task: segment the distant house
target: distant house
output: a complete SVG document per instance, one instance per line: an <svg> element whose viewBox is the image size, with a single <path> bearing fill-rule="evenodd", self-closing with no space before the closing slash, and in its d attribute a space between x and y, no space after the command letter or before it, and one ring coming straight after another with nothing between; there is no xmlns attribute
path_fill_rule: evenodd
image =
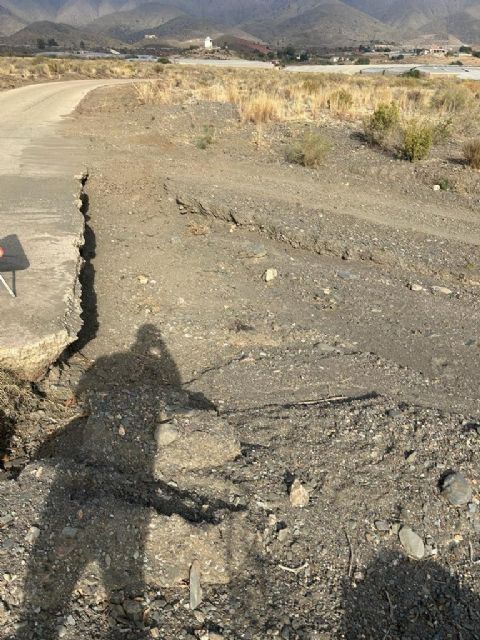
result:
<svg viewBox="0 0 480 640"><path fill-rule="evenodd" d="M444 55L447 53L447 49L444 47L436 45L435 45L431 47L430 52L433 55Z"/></svg>
<svg viewBox="0 0 480 640"><path fill-rule="evenodd" d="M212 38L207 36L205 39L205 49L210 50L213 48L213 42Z"/></svg>
<svg viewBox="0 0 480 640"><path fill-rule="evenodd" d="M146 39L153 40L157 38L158 37L154 34L147 34L143 37Z"/></svg>

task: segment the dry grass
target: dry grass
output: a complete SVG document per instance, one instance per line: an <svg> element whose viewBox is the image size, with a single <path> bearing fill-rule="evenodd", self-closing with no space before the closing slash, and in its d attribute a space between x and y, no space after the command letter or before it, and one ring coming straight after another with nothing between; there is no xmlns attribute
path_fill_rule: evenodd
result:
<svg viewBox="0 0 480 640"><path fill-rule="evenodd" d="M400 122L407 122L414 118L427 122L435 129L444 130L447 122L451 132L478 128L480 108L480 84L442 78L434 79L379 76L351 76L336 74L300 74L266 71L216 69L197 67L186 68L172 65L156 80L138 86L137 93L140 102L149 104L182 103L200 100L232 104L236 107L242 122L260 125L271 122L318 122L334 120L361 122L370 117L381 105L395 104L398 109Z"/></svg>
<svg viewBox="0 0 480 640"><path fill-rule="evenodd" d="M205 101L231 104L237 109L240 121L260 126L273 122L300 122L317 123L337 120L364 123L382 106L394 104L398 110L400 126L414 119L427 123L434 130L436 144L442 132L467 138L477 138L480 134L480 83L447 78L434 79L372 75L312 74L279 72L275 70L261 70L220 69L110 60L90 61L71 59L48 59L39 55L35 58L0 58L0 82L18 79L25 82L66 78L136 78L149 81L136 83L135 92L139 103L153 105Z"/></svg>
<svg viewBox="0 0 480 640"><path fill-rule="evenodd" d="M4 370L0 370L0 439L2 438L3 432L6 428L8 421L15 418L20 407L33 406L33 397L29 384L19 380L12 374Z"/></svg>
<svg viewBox="0 0 480 640"><path fill-rule="evenodd" d="M472 169L480 170L480 138L478 139L472 140L466 143L463 148L464 156L467 163Z"/></svg>
<svg viewBox="0 0 480 640"><path fill-rule="evenodd" d="M42 56L31 58L0 57L0 80L10 82L18 80L31 82L75 78L156 78L164 71L164 65L150 63L130 62L118 60L89 60L49 58Z"/></svg>
<svg viewBox="0 0 480 640"><path fill-rule="evenodd" d="M447 117L454 117L461 121L468 112L470 123L474 122L480 109L480 83L441 78L435 79L361 75L280 73L276 70L262 71L197 67L185 67L153 63L104 60L53 59L39 56L35 58L0 58L0 80L19 79L26 81L50 80L70 77L99 78L127 78L150 79L149 83L137 83L136 90L138 99L141 104L161 104L202 100L234 104L237 108L242 121L260 124L276 121L315 122L332 118L355 121L365 120L381 105L394 103L398 108L402 119L429 118L434 125Z"/></svg>
<svg viewBox="0 0 480 640"><path fill-rule="evenodd" d="M255 123L255 124L266 123L273 121L278 121L283 120L282 105L279 101L265 93L259 93L258 95L250 96L240 101L239 106L240 113L243 121Z"/></svg>

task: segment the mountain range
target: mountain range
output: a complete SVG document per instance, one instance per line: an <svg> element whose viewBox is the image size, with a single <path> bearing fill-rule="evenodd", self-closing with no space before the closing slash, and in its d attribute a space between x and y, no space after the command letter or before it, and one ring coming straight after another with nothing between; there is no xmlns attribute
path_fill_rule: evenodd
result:
<svg viewBox="0 0 480 640"><path fill-rule="evenodd" d="M67 45L80 41L113 46L122 43L139 43L147 35L153 40L166 44L183 44L197 41L208 35L214 37L229 34L248 39L260 40L279 45L288 43L307 46L337 45L342 46L369 42L373 40L391 42L447 40L475 44L480 43L480 0L164 0L153 2L142 0L0 0L0 34L16 44L26 43L37 37L54 37L60 44Z"/></svg>

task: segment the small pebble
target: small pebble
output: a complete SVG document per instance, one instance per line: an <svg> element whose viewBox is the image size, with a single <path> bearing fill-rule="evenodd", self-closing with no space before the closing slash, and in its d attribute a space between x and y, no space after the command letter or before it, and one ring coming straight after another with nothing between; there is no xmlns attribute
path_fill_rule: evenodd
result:
<svg viewBox="0 0 480 640"><path fill-rule="evenodd" d="M201 586L200 577L200 565L198 561L194 560L191 566L190 571L190 608L193 612L201 603L203 598L203 594Z"/></svg>
<svg viewBox="0 0 480 640"><path fill-rule="evenodd" d="M273 268L268 268L264 273L263 278L267 283L272 281L278 277L278 272L277 270Z"/></svg>
<svg viewBox="0 0 480 640"><path fill-rule="evenodd" d="M308 506L310 496L308 491L302 483L297 479L295 479L291 487L290 492L290 502L293 507L297 507L302 508Z"/></svg>
<svg viewBox="0 0 480 640"><path fill-rule="evenodd" d="M432 286L432 292L435 293L439 293L444 295L448 295L452 294L452 291L449 289L445 287L441 286Z"/></svg>
<svg viewBox="0 0 480 640"><path fill-rule="evenodd" d="M375 528L379 531L383 532L387 532L390 531L390 524L387 522L383 520L376 520L374 524Z"/></svg>

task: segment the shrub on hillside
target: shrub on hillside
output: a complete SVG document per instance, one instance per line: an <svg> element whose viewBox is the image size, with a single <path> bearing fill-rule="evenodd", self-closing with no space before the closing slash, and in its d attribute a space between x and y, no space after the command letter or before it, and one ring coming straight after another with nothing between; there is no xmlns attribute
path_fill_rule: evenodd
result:
<svg viewBox="0 0 480 640"><path fill-rule="evenodd" d="M287 151L286 157L289 162L299 164L306 167L317 167L323 163L328 153L330 146L319 133L312 132L305 135L291 146Z"/></svg>
<svg viewBox="0 0 480 640"><path fill-rule="evenodd" d="M406 123L402 129L402 135L401 152L404 157L411 162L414 162L425 159L428 157L434 141L434 130L431 124L413 119Z"/></svg>
<svg viewBox="0 0 480 640"><path fill-rule="evenodd" d="M215 135L215 129L213 125L205 125L203 128L203 132L201 136L198 137L195 141L195 145L200 149L204 150L208 148L214 141Z"/></svg>
<svg viewBox="0 0 480 640"><path fill-rule="evenodd" d="M400 112L397 104L393 103L383 103L378 106L370 117L365 122L364 127L367 138L371 143L379 144L383 144L388 137L390 137L397 128L400 120Z"/></svg>
<svg viewBox="0 0 480 640"><path fill-rule="evenodd" d="M466 143L463 148L464 157L468 165L474 169L480 170L480 139L476 139Z"/></svg>

